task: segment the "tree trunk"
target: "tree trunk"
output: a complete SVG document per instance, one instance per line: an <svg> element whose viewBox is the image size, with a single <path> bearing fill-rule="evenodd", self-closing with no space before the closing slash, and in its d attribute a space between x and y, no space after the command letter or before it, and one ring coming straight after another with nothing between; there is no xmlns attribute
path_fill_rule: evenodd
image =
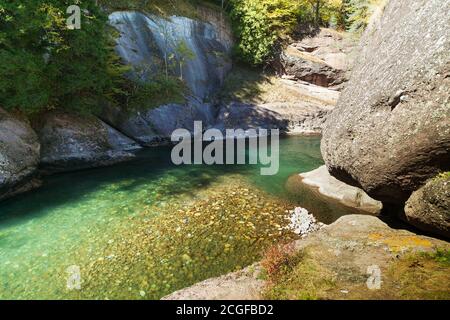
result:
<svg viewBox="0 0 450 320"><path fill-rule="evenodd" d="M321 6L320 0L318 0L316 1L315 12L315 19L316 25L319 25L320 23L320 4Z"/></svg>

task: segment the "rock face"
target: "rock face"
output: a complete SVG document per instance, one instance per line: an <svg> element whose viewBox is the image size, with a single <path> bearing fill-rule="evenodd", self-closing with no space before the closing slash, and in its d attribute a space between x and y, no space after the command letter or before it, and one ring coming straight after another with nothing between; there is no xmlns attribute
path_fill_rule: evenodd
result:
<svg viewBox="0 0 450 320"><path fill-rule="evenodd" d="M367 212L371 214L379 214L382 209L382 203L371 198L362 190L356 187L350 186L338 180L330 175L325 165L319 168L310 172L299 174L303 178L302 182L307 185L317 188L320 193L326 197L335 199L347 206L359 209L359 210Z"/></svg>
<svg viewBox="0 0 450 320"><path fill-rule="evenodd" d="M411 224L425 230L450 238L450 175L448 174L430 180L425 186L414 192L406 203L405 210L405 216L407 221Z"/></svg>
<svg viewBox="0 0 450 320"><path fill-rule="evenodd" d="M171 57L169 73L175 75L183 77L192 94L184 104L172 103L153 108L141 106L139 111L128 112L114 107L109 107L103 112L102 119L144 146L154 146L168 144L173 130L181 128L193 131L194 121L202 121L204 128L212 126L215 121L217 110L210 104L203 101L212 96L221 86L227 73L231 68L231 61L230 54L233 43L231 27L221 14L211 9L199 7L199 15L202 20L195 20L185 17L174 16L166 18L135 12L114 12L109 16L110 24L120 31L120 36L117 40L116 50L124 62L134 67L133 78L151 81L151 75L155 73L164 74L166 62ZM178 49L181 44L194 55L188 58ZM185 60L180 71L180 60Z"/></svg>
<svg viewBox="0 0 450 320"><path fill-rule="evenodd" d="M62 113L49 113L43 117L35 127L41 143L41 166L48 172L70 171L79 169L109 165L126 160L130 159L134 156L133 152L141 148L138 144L125 136L95 117L85 117L72 114Z"/></svg>
<svg viewBox="0 0 450 320"><path fill-rule="evenodd" d="M345 39L340 33L329 29L321 29L319 33L312 37L306 37L299 42L295 42L288 46L282 53L280 59L286 74L296 79L308 82L319 86L330 87L338 86L347 80L347 72L351 63L349 61L349 54L353 47L350 40Z"/></svg>
<svg viewBox="0 0 450 320"><path fill-rule="evenodd" d="M226 104L222 104L220 108L215 126L222 130L240 128L245 130L254 128L273 129L277 128L284 133L320 133L328 113L332 110L339 97L339 92L325 88L309 84L301 83L285 79L271 79L266 87L263 88L263 92L257 101L232 101Z"/></svg>
<svg viewBox="0 0 450 320"><path fill-rule="evenodd" d="M216 109L211 105L192 101L185 104L170 104L147 110L130 114L118 108L109 107L103 114L102 117L106 122L111 124L118 129L144 146L154 146L168 144L170 140L173 131L180 128L187 129L192 132L194 127L194 121L202 121L204 130L214 123L216 115Z"/></svg>
<svg viewBox="0 0 450 320"><path fill-rule="evenodd" d="M176 65L169 71L178 75L182 75L188 86L196 97L203 99L209 96L219 88L231 66L229 55L233 42L231 36L231 27L227 26L226 22L202 10L204 18L212 18L212 23L205 21L199 21L184 17L173 16L166 18L129 11L112 13L109 18L110 22L120 33L120 37L117 41L116 50L125 62L139 69L144 69L144 74L134 76L148 78L155 72L164 73L162 69L169 56L173 55L175 61L171 61L169 65ZM190 58L182 57L184 53L177 49L181 43L194 55ZM180 73L178 61L184 59L185 63Z"/></svg>
<svg viewBox="0 0 450 320"><path fill-rule="evenodd" d="M337 106L328 119L324 130L321 150L329 171L332 175L345 182L363 188L371 197L392 205L402 207L413 191L417 190L430 178L442 171L450 171L450 107L449 103L450 91L450 33L448 27L450 23L450 1L424 0L413 1L399 0L389 2L382 17L363 38L361 53L353 70L351 78L345 89Z"/></svg>
<svg viewBox="0 0 450 320"><path fill-rule="evenodd" d="M0 200L29 189L34 186L31 180L37 168L39 161L40 147L37 136L30 126L26 123L17 119L2 109L0 109Z"/></svg>

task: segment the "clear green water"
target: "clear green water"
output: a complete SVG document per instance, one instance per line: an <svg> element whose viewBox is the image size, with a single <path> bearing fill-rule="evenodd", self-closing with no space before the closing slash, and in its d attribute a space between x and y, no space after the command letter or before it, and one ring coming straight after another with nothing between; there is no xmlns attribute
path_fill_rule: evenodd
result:
<svg viewBox="0 0 450 320"><path fill-rule="evenodd" d="M322 221L329 222L346 213L346 209L323 201L310 194L302 192L292 194L285 190L285 182L293 174L314 169L323 164L319 151L320 139L316 137L290 137L282 140L280 144L281 157L280 170L276 176L260 176L258 166L173 166L170 162L170 150L163 148L148 150L141 153L135 161L111 167L52 176L46 179L43 187L37 190L0 203L0 299L109 298L104 295L105 286L90 286L89 292L84 295L82 290L75 294L66 288L66 269L72 265L86 266L92 282L107 276L108 282L124 278L128 284L123 288L119 286L122 280L117 280L117 292L111 292L111 298L156 298L206 277L226 272L256 260L257 255L240 258L241 253L234 255L216 255L215 265L208 269L208 259L201 262L206 271L189 276L184 275L171 282L164 278L148 285L145 275L149 262L136 269L136 274L131 272L133 261L117 253L124 260L110 266L102 262L100 271L93 272L96 260L115 259L104 255L120 234L123 244L132 238L134 228L148 224L161 215L176 214L165 209L174 207L185 208L189 203L206 196L201 192L218 189L222 183L230 184L238 178L262 194L279 198L291 205L305 205ZM249 251L253 242L238 242L240 252ZM145 293L135 284L138 280L151 287ZM173 266L152 262L154 268L167 268L171 270ZM137 242L151 244L159 239L150 237L145 241ZM195 261L186 267L184 254L182 268L195 268ZM152 256L152 252L140 246L143 255ZM151 288L155 289L151 295L147 293ZM122 293L127 290L134 294Z"/></svg>

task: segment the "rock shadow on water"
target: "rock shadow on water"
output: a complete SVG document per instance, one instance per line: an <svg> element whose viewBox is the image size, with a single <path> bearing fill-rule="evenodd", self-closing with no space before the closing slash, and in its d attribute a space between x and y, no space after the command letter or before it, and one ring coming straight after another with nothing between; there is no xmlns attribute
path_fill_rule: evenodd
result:
<svg viewBox="0 0 450 320"><path fill-rule="evenodd" d="M131 193L142 188L150 187L149 183L157 185L160 198L183 194L194 195L198 189L205 188L221 176L233 172L243 172L249 169L244 166L209 166L205 165L176 167L170 162L170 148L146 149L138 153L137 158L129 162L103 168L88 169L76 172L66 173L46 177L41 188L4 201L0 205L0 219L1 225L10 227L14 225L24 223L30 219L37 218L57 208L71 203L75 203L107 186L115 186L111 198L116 193Z"/></svg>
<svg viewBox="0 0 450 320"><path fill-rule="evenodd" d="M302 182L302 178L297 174L290 176L285 185L286 192L288 193L287 197L293 201L300 203L302 207L303 207L313 214L316 219L321 222L327 224L331 224L343 216L355 214L374 215L362 210L344 205L340 201L321 195L317 189L317 188L307 186Z"/></svg>

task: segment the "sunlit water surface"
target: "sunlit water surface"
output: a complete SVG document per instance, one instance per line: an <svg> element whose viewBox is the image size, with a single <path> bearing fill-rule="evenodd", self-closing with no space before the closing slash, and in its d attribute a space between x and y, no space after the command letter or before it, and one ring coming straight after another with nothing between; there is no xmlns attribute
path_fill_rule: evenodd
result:
<svg viewBox="0 0 450 320"><path fill-rule="evenodd" d="M144 150L135 161L110 167L52 176L45 179L42 188L0 203L0 299L36 299L97 298L154 299L201 280L240 268L259 259L264 249L275 242L296 236L283 229L283 214L298 205L306 207L321 221L329 223L348 211L339 205L323 201L308 191L287 192L285 186L290 175L315 169L323 164L319 149L320 137L291 137L280 140L280 172L274 176L261 176L258 166L245 165L237 166L173 166L170 160L170 148ZM70 266L81 267L81 290L70 288Z"/></svg>

